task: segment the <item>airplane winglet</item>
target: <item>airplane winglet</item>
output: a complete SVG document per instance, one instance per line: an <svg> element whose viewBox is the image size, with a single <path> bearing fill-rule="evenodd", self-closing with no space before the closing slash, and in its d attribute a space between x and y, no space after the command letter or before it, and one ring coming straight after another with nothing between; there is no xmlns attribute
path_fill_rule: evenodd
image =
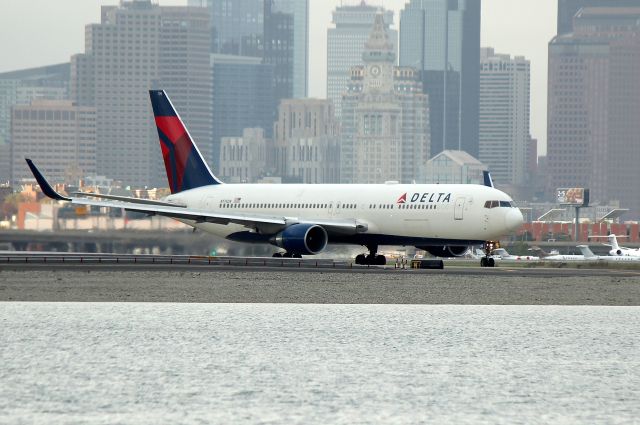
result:
<svg viewBox="0 0 640 425"><path fill-rule="evenodd" d="M31 171L44 194L48 197L57 200L61 200L70 201L71 199L63 196L56 192L42 174L37 168L31 159L25 158L26 161Z"/></svg>

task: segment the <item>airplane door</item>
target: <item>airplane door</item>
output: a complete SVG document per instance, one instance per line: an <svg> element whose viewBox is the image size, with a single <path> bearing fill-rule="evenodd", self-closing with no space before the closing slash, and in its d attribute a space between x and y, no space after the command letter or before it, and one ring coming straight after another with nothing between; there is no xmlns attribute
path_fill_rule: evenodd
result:
<svg viewBox="0 0 640 425"><path fill-rule="evenodd" d="M463 214L465 202L465 198L461 197L463 198L457 198L455 202L454 213L454 219L457 220L463 220Z"/></svg>

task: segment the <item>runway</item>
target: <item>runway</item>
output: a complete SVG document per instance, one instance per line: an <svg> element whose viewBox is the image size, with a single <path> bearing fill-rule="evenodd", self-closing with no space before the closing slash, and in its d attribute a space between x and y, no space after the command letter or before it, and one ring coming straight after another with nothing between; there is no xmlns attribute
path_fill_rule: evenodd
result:
<svg viewBox="0 0 640 425"><path fill-rule="evenodd" d="M448 261L444 270L417 270L397 268L393 265L382 267L356 266L346 261L294 259L195 257L182 256L161 259L153 256L137 256L115 262L96 255L84 257L65 256L65 261L33 257L19 262L14 257L8 262L0 256L0 301L87 302L175 302L220 303L319 303L342 304L461 304L486 305L640 305L640 270L569 268L532 268L501 264L495 268L481 268L467 263L457 267Z"/></svg>

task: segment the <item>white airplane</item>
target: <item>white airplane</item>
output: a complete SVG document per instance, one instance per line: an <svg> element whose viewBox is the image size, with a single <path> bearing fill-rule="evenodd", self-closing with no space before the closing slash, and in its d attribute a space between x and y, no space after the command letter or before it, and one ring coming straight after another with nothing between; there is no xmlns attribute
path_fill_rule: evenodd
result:
<svg viewBox="0 0 640 425"><path fill-rule="evenodd" d="M586 259L584 255L578 254L550 254L541 258L541 261L585 261Z"/></svg>
<svg viewBox="0 0 640 425"><path fill-rule="evenodd" d="M605 255L595 255L590 249L587 245L578 245L578 247L581 251L585 259L589 261L596 261L619 262L640 262L640 256L636 257L632 256L627 256Z"/></svg>
<svg viewBox="0 0 640 425"><path fill-rule="evenodd" d="M611 247L609 251L609 256L621 256L636 257L640 257L640 248L635 249L624 247L619 246L617 239L619 237L628 237L626 236L621 236L613 234L606 236L608 240L609 244L607 245ZM599 238L605 236L593 236L590 238Z"/></svg>
<svg viewBox="0 0 640 425"><path fill-rule="evenodd" d="M528 256L512 255L508 253L506 249L502 248L495 248L491 253L492 257L499 260L506 261L539 261L541 257L537 256Z"/></svg>
<svg viewBox="0 0 640 425"><path fill-rule="evenodd" d="M195 228L235 241L254 243L269 243L285 250L284 255L279 252L273 256L297 257L318 254L330 243L364 245L369 251L369 256L360 255L355 259L358 264L386 264L386 257L376 254L380 245L415 246L437 256L447 257L464 255L470 246L496 240L518 229L523 222L522 214L508 195L491 186L464 184L400 184L392 182L384 184L223 184L210 170L164 90L151 90L150 95L171 194L159 201L117 196L76 193L71 198L57 193L30 159L26 161L44 193L51 198L82 205L111 207L173 218ZM493 264L486 257L480 264L487 267Z"/></svg>

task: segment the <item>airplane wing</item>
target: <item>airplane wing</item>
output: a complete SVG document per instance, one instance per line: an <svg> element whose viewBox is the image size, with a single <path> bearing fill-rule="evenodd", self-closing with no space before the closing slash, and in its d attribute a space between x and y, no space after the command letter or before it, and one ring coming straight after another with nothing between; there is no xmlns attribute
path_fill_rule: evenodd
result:
<svg viewBox="0 0 640 425"><path fill-rule="evenodd" d="M324 227L328 233L341 234L354 234L367 228L365 226L357 224L355 220L312 220L272 215L252 214L230 214L204 210L192 209L185 206L159 201L155 201L126 197L103 195L99 196L107 201L90 199L86 197L67 197L57 193L30 159L25 159L41 189L46 196L55 200L67 201L73 204L82 205L104 207L121 208L150 215L156 215L185 220L190 220L200 223L213 223L226 225L232 223L255 229L269 229L269 231L276 232L292 224L315 224ZM85 194L89 196L96 197L96 194Z"/></svg>
<svg viewBox="0 0 640 425"><path fill-rule="evenodd" d="M89 197L106 199L127 202L142 204L157 205L168 206L175 207L173 206L182 207L186 207L186 205L170 202L166 202L154 200L131 197L103 194L99 194L87 192L74 192L73 195L78 195L82 197Z"/></svg>

